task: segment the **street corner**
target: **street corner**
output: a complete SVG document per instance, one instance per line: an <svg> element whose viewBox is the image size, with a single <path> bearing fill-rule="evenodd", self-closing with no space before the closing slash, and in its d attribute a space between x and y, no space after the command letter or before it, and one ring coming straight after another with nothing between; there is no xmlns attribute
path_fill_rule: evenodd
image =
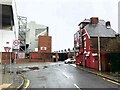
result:
<svg viewBox="0 0 120 90"><path fill-rule="evenodd" d="M23 87L25 81L24 76L20 75L16 75L18 76L14 78L13 83L9 86L7 88L8 90L11 89L19 89Z"/></svg>

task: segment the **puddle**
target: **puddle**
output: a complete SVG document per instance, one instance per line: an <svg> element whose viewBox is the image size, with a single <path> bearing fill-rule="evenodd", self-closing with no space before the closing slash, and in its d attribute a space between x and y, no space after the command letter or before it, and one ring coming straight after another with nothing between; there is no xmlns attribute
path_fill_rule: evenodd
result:
<svg viewBox="0 0 120 90"><path fill-rule="evenodd" d="M49 68L48 67L48 66L44 66L43 69Z"/></svg>
<svg viewBox="0 0 120 90"><path fill-rule="evenodd" d="M21 71L17 71L16 74L21 74L26 72L28 71L23 70ZM12 71L10 71L12 72L8 71L8 73L16 73Z"/></svg>
<svg viewBox="0 0 120 90"><path fill-rule="evenodd" d="M18 71L15 73L20 74L27 72L28 71L23 70L22 71Z"/></svg>
<svg viewBox="0 0 120 90"><path fill-rule="evenodd" d="M15 73L12 71L6 71L9 73Z"/></svg>
<svg viewBox="0 0 120 90"><path fill-rule="evenodd" d="M27 67L31 70L39 70L39 67Z"/></svg>
<svg viewBox="0 0 120 90"><path fill-rule="evenodd" d="M61 64L58 65L61 66Z"/></svg>

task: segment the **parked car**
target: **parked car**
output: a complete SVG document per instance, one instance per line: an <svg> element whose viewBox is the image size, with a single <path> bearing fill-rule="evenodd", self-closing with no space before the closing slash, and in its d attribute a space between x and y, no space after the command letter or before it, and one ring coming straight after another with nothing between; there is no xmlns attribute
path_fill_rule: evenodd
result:
<svg viewBox="0 0 120 90"><path fill-rule="evenodd" d="M71 64L75 63L75 59L73 58L69 58L63 62L66 64L71 63Z"/></svg>

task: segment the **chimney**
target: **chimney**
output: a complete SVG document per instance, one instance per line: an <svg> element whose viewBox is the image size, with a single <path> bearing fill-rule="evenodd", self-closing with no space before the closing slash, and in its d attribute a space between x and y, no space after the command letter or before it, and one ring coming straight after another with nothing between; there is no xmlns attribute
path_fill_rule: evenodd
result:
<svg viewBox="0 0 120 90"><path fill-rule="evenodd" d="M47 37L49 34L49 27L47 27Z"/></svg>
<svg viewBox="0 0 120 90"><path fill-rule="evenodd" d="M98 24L99 20L98 17L91 17L90 20L91 24Z"/></svg>
<svg viewBox="0 0 120 90"><path fill-rule="evenodd" d="M106 28L108 29L112 28L111 27L110 21L107 21L106 24Z"/></svg>

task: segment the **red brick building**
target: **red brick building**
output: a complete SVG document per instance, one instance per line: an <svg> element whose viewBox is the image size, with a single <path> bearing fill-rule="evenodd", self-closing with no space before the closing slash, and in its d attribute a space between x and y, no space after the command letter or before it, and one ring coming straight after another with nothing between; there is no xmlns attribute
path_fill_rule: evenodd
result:
<svg viewBox="0 0 120 90"><path fill-rule="evenodd" d="M38 39L38 51L41 52L51 53L52 47L51 48L52 44L52 37L50 36L39 36Z"/></svg>
<svg viewBox="0 0 120 90"><path fill-rule="evenodd" d="M53 61L52 55L53 55L51 51L52 51L52 37L50 36L39 36L38 39L38 52L31 52L30 55L30 61L36 61L37 60L41 62Z"/></svg>
<svg viewBox="0 0 120 90"><path fill-rule="evenodd" d="M112 43L117 40L116 37L116 32L112 29L109 21L105 22L104 20L99 20L98 17L93 17L89 19L85 19L83 22L82 21L79 25L80 30L75 33L74 36L74 42L75 54L76 64L91 68L93 68L98 70L99 68L99 55L100 55L101 67L102 71L107 71L109 66L108 67L109 60L109 56L111 51L112 52L119 49L115 48L113 50L113 47L111 43ZM100 46L100 51L99 49L98 47ZM100 52L100 54L98 53Z"/></svg>

